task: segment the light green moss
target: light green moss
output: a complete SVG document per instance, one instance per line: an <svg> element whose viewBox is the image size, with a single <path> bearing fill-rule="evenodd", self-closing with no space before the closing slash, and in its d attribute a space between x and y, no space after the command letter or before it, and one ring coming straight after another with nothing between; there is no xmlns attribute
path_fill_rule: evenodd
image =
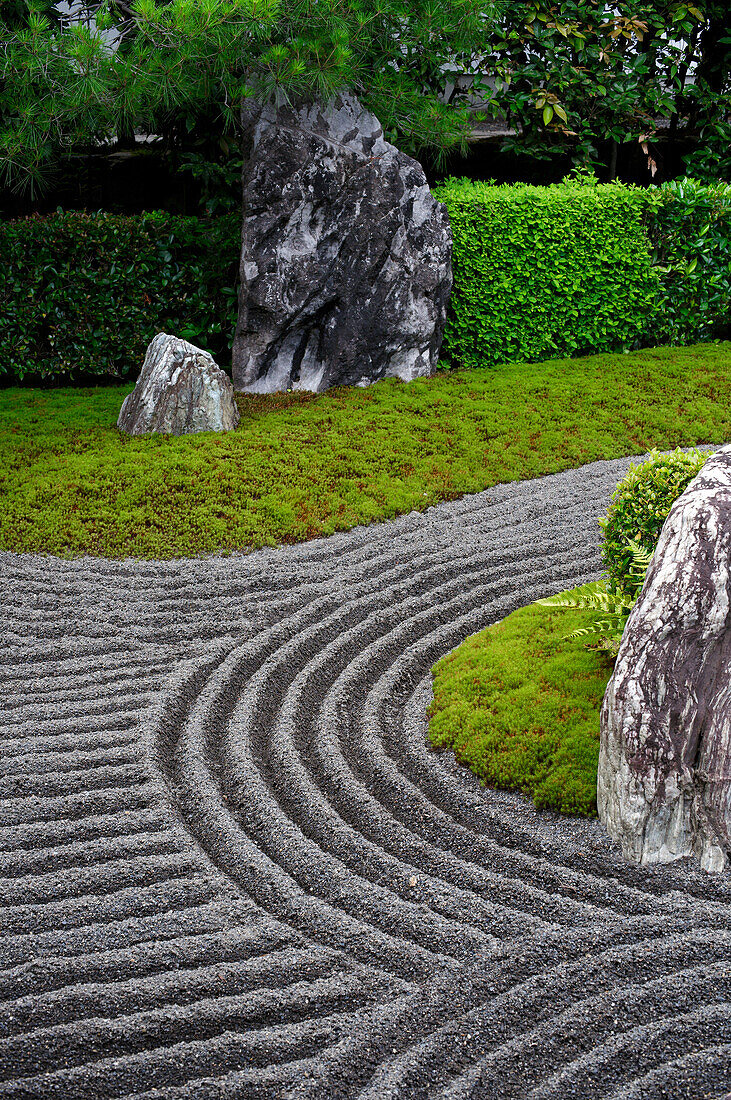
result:
<svg viewBox="0 0 731 1100"><path fill-rule="evenodd" d="M298 541L390 517L504 482L551 473L592 461L677 446L731 439L731 343L676 349L667 348L442 374L407 384L389 380L367 389L337 389L318 396L302 394L238 398L243 417L237 431L223 435L123 438L114 426L126 389L0 390L0 550L169 558Z"/></svg>
<svg viewBox="0 0 731 1100"><path fill-rule="evenodd" d="M452 749L460 762L466 765L488 786L517 790L532 797L537 807L566 813L595 816L600 704L612 669L604 653L588 649L579 641L566 641L566 633L592 622L596 613L555 610L531 604L469 639L438 663L433 670L434 700L430 708L429 738L434 749Z"/></svg>

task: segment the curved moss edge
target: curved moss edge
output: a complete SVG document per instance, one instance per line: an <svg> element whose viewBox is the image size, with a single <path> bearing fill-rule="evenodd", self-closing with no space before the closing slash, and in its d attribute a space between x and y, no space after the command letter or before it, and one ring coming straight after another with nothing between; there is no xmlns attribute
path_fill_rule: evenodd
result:
<svg viewBox="0 0 731 1100"><path fill-rule="evenodd" d="M474 636L439 661L432 670L434 699L429 708L429 741L435 750L453 749L457 760L471 769L486 786L523 792L531 797L538 809L596 817L596 783L599 741L599 711L612 666L604 652L588 649L581 640L566 640L566 635L596 618L593 612L550 609L532 603Z"/></svg>
<svg viewBox="0 0 731 1100"><path fill-rule="evenodd" d="M444 373L407 383L388 379L366 388L335 388L319 394L238 395L241 423L233 432L125 437L115 427L126 389L0 390L0 551L155 560L254 550L263 546L300 542L390 518L504 483L576 468L590 462L731 439L731 342L683 348L666 348Z"/></svg>

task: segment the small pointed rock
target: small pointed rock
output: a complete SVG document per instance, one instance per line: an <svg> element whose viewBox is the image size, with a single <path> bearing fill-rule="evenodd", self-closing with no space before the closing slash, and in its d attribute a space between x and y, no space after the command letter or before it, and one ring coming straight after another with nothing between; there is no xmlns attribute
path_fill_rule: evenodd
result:
<svg viewBox="0 0 731 1100"><path fill-rule="evenodd" d="M239 424L239 415L235 402L231 381L208 353L183 340L160 332L149 344L140 375L134 390L124 401L117 421L119 430L131 435L157 432L175 435L207 431L226 431L234 429Z"/></svg>

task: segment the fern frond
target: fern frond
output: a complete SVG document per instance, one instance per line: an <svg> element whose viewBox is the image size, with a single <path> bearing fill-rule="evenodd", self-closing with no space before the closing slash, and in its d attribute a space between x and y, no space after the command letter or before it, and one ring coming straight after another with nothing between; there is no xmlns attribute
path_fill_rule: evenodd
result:
<svg viewBox="0 0 731 1100"><path fill-rule="evenodd" d="M540 606L580 610L597 610L612 615L626 615L632 606L632 600L622 594L610 593L603 582L592 582L578 588L570 593L562 593L536 601Z"/></svg>
<svg viewBox="0 0 731 1100"><path fill-rule="evenodd" d="M647 550L643 545L636 540L628 540L627 544L632 552L633 565L638 569L641 569L646 572L653 556L654 551Z"/></svg>
<svg viewBox="0 0 731 1100"><path fill-rule="evenodd" d="M580 586L572 592L564 592L535 601L541 606L578 609L595 607L599 598L598 593L601 582L594 582Z"/></svg>
<svg viewBox="0 0 731 1100"><path fill-rule="evenodd" d="M615 633L621 636L625 621L624 617L617 616L610 619L597 620L593 623L585 627L579 628L565 636L567 640L570 640L591 635L598 634L608 635Z"/></svg>
<svg viewBox="0 0 731 1100"><path fill-rule="evenodd" d="M613 657L617 656L624 628L644 581L653 553L649 551L636 540L629 540L626 545L631 553L631 565L628 576L631 582L631 591L610 591L604 581L592 582L581 586L571 592L565 592L536 601L541 606L562 609L596 611L603 615L591 624L577 629L565 636L567 641L599 635L601 639L597 645L588 647L605 650Z"/></svg>
<svg viewBox="0 0 731 1100"><path fill-rule="evenodd" d="M639 591L643 584L651 561L653 556L653 552L648 550L638 542L634 540L628 540L627 545L630 550L632 555L632 559L629 570L629 577L633 585Z"/></svg>

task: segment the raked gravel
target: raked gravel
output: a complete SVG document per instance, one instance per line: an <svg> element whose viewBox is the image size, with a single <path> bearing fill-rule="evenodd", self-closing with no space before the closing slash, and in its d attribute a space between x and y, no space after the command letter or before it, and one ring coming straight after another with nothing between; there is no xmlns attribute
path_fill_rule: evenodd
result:
<svg viewBox="0 0 731 1100"><path fill-rule="evenodd" d="M163 562L0 555L3 616L0 753L0 1096L30 1098L389 1098L721 1098L731 1089L731 884L684 865L639 869L624 865L598 823L540 814L518 796L486 791L450 757L429 752L425 736L431 665L470 634L534 599L598 575L598 521L629 459L511 485L317 542L241 555Z"/></svg>

